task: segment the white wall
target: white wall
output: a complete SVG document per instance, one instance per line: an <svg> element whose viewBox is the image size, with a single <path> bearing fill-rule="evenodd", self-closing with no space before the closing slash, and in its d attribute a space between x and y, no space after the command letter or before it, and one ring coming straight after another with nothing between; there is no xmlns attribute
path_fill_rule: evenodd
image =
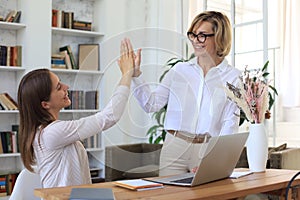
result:
<svg viewBox="0 0 300 200"><path fill-rule="evenodd" d="M132 41L134 48L142 48L142 62L141 66L143 73L143 78L152 83L154 88L160 76L164 70L163 66L170 57L182 57L182 48L187 41L185 35L186 30L183 30L183 26L179 22L183 21L182 12L181 0L115 0L105 1L105 24L104 22L105 37L101 45L101 67L105 72L101 84L102 91L101 99L102 97L101 107L105 106L112 92L116 86L121 74L116 63L119 53L120 40L128 36ZM146 114L139 106L135 99L131 96L126 110L122 118L118 124L112 128L104 132L103 137L106 145L114 144L131 143L143 141L147 142L146 132L152 124L151 118L152 114ZM185 34L181 34L182 30Z"/></svg>

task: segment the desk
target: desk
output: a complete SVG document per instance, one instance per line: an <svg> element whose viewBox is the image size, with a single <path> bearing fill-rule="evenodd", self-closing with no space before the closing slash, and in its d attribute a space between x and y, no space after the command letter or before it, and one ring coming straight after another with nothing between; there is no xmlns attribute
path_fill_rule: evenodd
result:
<svg viewBox="0 0 300 200"><path fill-rule="evenodd" d="M68 200L72 187L112 188L115 196L116 200L148 199L166 200L175 199L218 199L222 200L243 197L250 194L275 192L282 195L282 199L284 199L285 189L290 179L299 171L293 170L267 169L265 172L252 174L238 179L225 179L194 187L189 187L171 186L167 185L162 189L143 191L133 191L116 186L109 182L86 185L63 187L40 189L35 189L34 194L39 197L43 198L46 200ZM300 185L300 178L297 178L293 183L293 185ZM292 194L289 194L289 199L291 199Z"/></svg>

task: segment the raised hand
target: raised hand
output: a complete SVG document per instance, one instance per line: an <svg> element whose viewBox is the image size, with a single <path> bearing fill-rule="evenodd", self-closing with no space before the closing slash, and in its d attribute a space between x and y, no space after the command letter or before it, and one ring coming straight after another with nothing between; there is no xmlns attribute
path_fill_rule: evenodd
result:
<svg viewBox="0 0 300 200"><path fill-rule="evenodd" d="M142 73L140 69L141 57L141 49L138 49L136 54L134 54L134 59L135 63L134 68L134 72L133 77L137 77L141 75Z"/></svg>
<svg viewBox="0 0 300 200"><path fill-rule="evenodd" d="M118 64L120 68L122 75L128 75L133 76L134 66L134 55L132 47L128 38L126 38L121 41L120 50L120 59L118 60Z"/></svg>
<svg viewBox="0 0 300 200"><path fill-rule="evenodd" d="M134 55L129 39L126 38L121 41L120 50L120 57L118 61L118 64L120 68L122 75L122 77L120 81L120 85L125 85L129 87L130 87L132 76L133 78L134 68Z"/></svg>
<svg viewBox="0 0 300 200"><path fill-rule="evenodd" d="M134 60L134 70L133 77L137 77L141 75L141 73L142 73L140 69L141 59L141 49L138 49L135 55L134 51L132 51L133 56ZM129 48L130 49L132 50L133 48L130 40L128 38L126 41Z"/></svg>

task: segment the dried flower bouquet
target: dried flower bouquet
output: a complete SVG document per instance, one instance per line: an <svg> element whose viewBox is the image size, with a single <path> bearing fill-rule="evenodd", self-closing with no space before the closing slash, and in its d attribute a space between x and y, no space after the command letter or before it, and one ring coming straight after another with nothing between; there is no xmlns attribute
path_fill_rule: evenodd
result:
<svg viewBox="0 0 300 200"><path fill-rule="evenodd" d="M246 66L244 71L240 77L239 85L237 87L227 82L227 87L225 87L225 91L229 99L233 101L238 105L241 110L241 117L245 117L249 121L252 123L262 123L266 117L269 118L270 114L269 110L274 102L274 99L268 90L270 87L274 91L277 96L277 92L275 88L269 85L269 81L266 79L269 74L267 71L268 62L267 61L263 68L263 69L252 70L248 70Z"/></svg>

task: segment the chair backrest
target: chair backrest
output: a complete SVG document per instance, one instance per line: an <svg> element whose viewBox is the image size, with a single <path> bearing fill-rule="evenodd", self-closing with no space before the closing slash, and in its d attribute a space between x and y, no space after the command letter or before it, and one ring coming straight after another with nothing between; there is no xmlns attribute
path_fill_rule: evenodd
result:
<svg viewBox="0 0 300 200"><path fill-rule="evenodd" d="M120 180L126 178L130 178L124 176L124 172L127 172L133 169L144 167L150 167L152 171L154 165L159 166L159 162L160 152L163 144L134 143L136 144L127 144L110 146L106 146L105 151L105 180L108 181ZM140 178L144 178L146 176L141 176ZM142 175L142 171L138 174ZM146 168L142 169L146 171Z"/></svg>
<svg viewBox="0 0 300 200"><path fill-rule="evenodd" d="M40 188L42 187L41 184L40 176L37 174L33 173L29 171L26 168L22 170L18 176L14 187L12 193L10 197L10 200L40 200L40 198L34 196L34 189L36 188Z"/></svg>

